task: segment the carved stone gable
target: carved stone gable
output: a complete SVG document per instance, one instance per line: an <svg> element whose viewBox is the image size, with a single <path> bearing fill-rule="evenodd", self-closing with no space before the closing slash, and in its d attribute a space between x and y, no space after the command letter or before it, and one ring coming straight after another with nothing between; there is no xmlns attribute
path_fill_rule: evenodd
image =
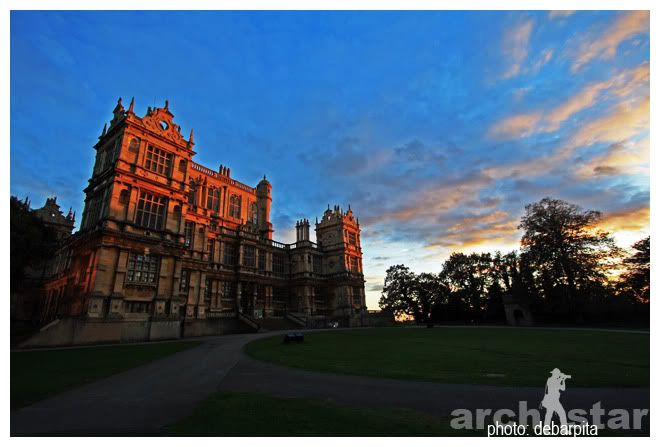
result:
<svg viewBox="0 0 660 447"><path fill-rule="evenodd" d="M186 143L180 132L180 127L172 121L173 115L168 109L166 104L166 108L155 108L150 110L142 119L144 126L150 130L174 142L179 145L185 145Z"/></svg>

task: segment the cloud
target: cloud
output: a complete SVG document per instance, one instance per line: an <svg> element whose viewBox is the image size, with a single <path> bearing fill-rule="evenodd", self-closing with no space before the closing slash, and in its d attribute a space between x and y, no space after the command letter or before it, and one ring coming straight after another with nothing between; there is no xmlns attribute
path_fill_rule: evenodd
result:
<svg viewBox="0 0 660 447"><path fill-rule="evenodd" d="M479 172L474 172L455 176L441 181L424 189L419 190L412 196L403 195L404 203L397 203L394 209L386 210L367 219L367 223L371 225L389 220L400 221L420 220L437 218L440 214L459 206L467 199L474 199L478 191L492 183L492 179Z"/></svg>
<svg viewBox="0 0 660 447"><path fill-rule="evenodd" d="M322 168L325 174L336 176L346 176L357 175L366 169L369 161L359 139L352 137L345 137L337 141L335 148L331 151L326 151L306 152L301 154L301 160L306 164L313 163Z"/></svg>
<svg viewBox="0 0 660 447"><path fill-rule="evenodd" d="M433 249L441 248L452 251L474 249L478 247L497 245L507 245L512 247L518 244L520 237L520 233L518 229L519 219L511 217L507 211L497 210L490 213L474 216L466 216L447 229L442 231L427 244L426 248Z"/></svg>
<svg viewBox="0 0 660 447"><path fill-rule="evenodd" d="M573 15L576 12L573 10L552 10L554 11L549 11L549 19L554 20L554 19L563 18Z"/></svg>
<svg viewBox="0 0 660 447"><path fill-rule="evenodd" d="M443 164L446 159L445 155L442 154L431 149L418 139L414 139L409 142L399 147L395 148L394 152L397 156L402 158L403 160L412 164L425 163L431 163L437 165Z"/></svg>
<svg viewBox="0 0 660 447"><path fill-rule="evenodd" d="M627 82L621 82L617 85L614 86L613 93L621 97L627 97L638 93L643 87L644 91L648 91L650 79L650 66L648 62L644 62L634 69L624 72L623 78L627 78Z"/></svg>
<svg viewBox="0 0 660 447"><path fill-rule="evenodd" d="M557 130L564 122L574 115L593 106L597 103L597 99L609 91L615 95L621 97L627 97L631 96L639 90L644 89L644 94L647 94L650 76L649 75L649 64L646 62L634 69L628 70L624 70L608 80L589 84L582 89L566 101L548 113L545 117L541 131L550 132Z"/></svg>
<svg viewBox="0 0 660 447"><path fill-rule="evenodd" d="M643 206L635 207L607 213L604 213L601 222L599 222L598 227L610 232L631 231L641 231L648 230L650 221L650 208L647 204Z"/></svg>
<svg viewBox="0 0 660 447"><path fill-rule="evenodd" d="M649 11L631 11L625 13L617 18L612 25L597 36L585 37L581 43L571 68L573 72L578 71L593 59L610 59L616 55L617 48L621 43L637 34L649 32Z"/></svg>
<svg viewBox="0 0 660 447"><path fill-rule="evenodd" d="M531 69L532 73L538 73L542 67L548 63L553 57L554 53L554 49L546 49L543 50Z"/></svg>
<svg viewBox="0 0 660 447"><path fill-rule="evenodd" d="M522 66L528 55L529 49L529 43L530 37L533 27L533 20L526 20L506 32L503 41L503 54L510 64L509 67L502 77L505 79L517 76L522 71Z"/></svg>
<svg viewBox="0 0 660 447"><path fill-rule="evenodd" d="M527 94L531 89L531 87L525 86L526 87L521 87L517 88L512 91L512 98L517 102L521 101Z"/></svg>
<svg viewBox="0 0 660 447"><path fill-rule="evenodd" d="M382 292L384 287L384 284L382 283L372 283L367 287L368 291L375 292Z"/></svg>
<svg viewBox="0 0 660 447"><path fill-rule="evenodd" d="M635 104L631 104L627 102L620 103L610 114L586 123L574 134L570 141L570 147L573 148L591 145L600 142L617 142L627 140L648 129L649 125L650 99L647 97Z"/></svg>
<svg viewBox="0 0 660 447"><path fill-rule="evenodd" d="M621 142L612 144L604 154L594 157L578 167L576 174L582 178L592 178L595 176L603 176L640 174L649 175L649 146L650 142L648 137L635 142Z"/></svg>
<svg viewBox="0 0 660 447"><path fill-rule="evenodd" d="M488 135L495 138L521 138L534 133L538 123L540 122L542 115L540 112L533 112L531 113L524 113L505 118L495 123L489 130Z"/></svg>
<svg viewBox="0 0 660 447"><path fill-rule="evenodd" d="M489 136L502 139L525 137L536 133L547 132L553 132L559 129L563 123L576 114L597 104L599 99L609 92L613 95L619 97L632 97L640 94L647 95L650 77L648 61L633 69L623 70L607 80L589 83L575 94L556 107L546 112L538 111L514 115L503 119L495 123L489 130Z"/></svg>
<svg viewBox="0 0 660 447"><path fill-rule="evenodd" d="M570 158L578 148L586 147L598 143L615 143L629 140L643 132L648 130L649 124L649 96L636 103L623 102L610 109L608 114L582 123L579 129L566 139L565 145L560 146L549 155L523 160L513 163L509 163L490 166L483 170L484 175L494 179L523 175L528 176L547 174L552 168L560 165Z"/></svg>

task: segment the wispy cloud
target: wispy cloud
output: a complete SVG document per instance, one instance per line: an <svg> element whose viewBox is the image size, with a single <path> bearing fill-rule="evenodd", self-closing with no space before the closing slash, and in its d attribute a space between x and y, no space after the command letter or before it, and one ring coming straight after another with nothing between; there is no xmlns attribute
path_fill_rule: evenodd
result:
<svg viewBox="0 0 660 447"><path fill-rule="evenodd" d="M489 130L489 136L496 138L522 138L535 132L542 117L541 112L530 112L511 116L503 119L495 123Z"/></svg>
<svg viewBox="0 0 660 447"><path fill-rule="evenodd" d="M624 70L607 80L589 83L576 93L559 105L545 112L541 111L536 111L519 114L504 118L492 125L489 131L489 136L497 138L519 138L542 132L553 132L559 129L563 123L578 113L594 106L605 93L610 92L613 96L623 97L627 100L639 95L648 95L649 75L649 64L646 62L633 69Z"/></svg>
<svg viewBox="0 0 660 447"><path fill-rule="evenodd" d="M499 178L524 175L529 176L540 175L547 172L563 163L571 157L577 149L593 145L597 143L614 143L628 140L648 130L649 122L649 98L647 97L635 104L620 103L605 115L585 122L573 135L567 138L567 142L555 150L548 156L537 157L513 163L494 165L484 169L484 174L495 179Z"/></svg>
<svg viewBox="0 0 660 447"><path fill-rule="evenodd" d="M576 12L573 10L552 10L554 11L549 11L548 17L552 20L560 18L564 18L572 15Z"/></svg>
<svg viewBox="0 0 660 447"><path fill-rule="evenodd" d="M542 51L538 58L533 64L531 69L532 73L539 73L540 69L552 60L554 53L554 49L550 48Z"/></svg>
<svg viewBox="0 0 660 447"><path fill-rule="evenodd" d="M519 219L502 210L494 210L487 213L459 218L454 224L441 231L428 242L427 247L431 249L438 248L449 250L468 250L485 245L500 244L517 245L520 237L517 227Z"/></svg>
<svg viewBox="0 0 660 447"><path fill-rule="evenodd" d="M592 60L597 59L610 59L616 55L617 49L622 42L638 34L649 32L649 11L632 11L624 13L616 19L610 27L597 35L592 35L583 37L571 68L574 73L579 70Z"/></svg>
<svg viewBox="0 0 660 447"><path fill-rule="evenodd" d="M517 76L521 71L524 63L528 55L530 38L534 24L532 20L525 20L512 28L506 32L502 43L503 49L503 55L510 65L502 77L506 79Z"/></svg>
<svg viewBox="0 0 660 447"><path fill-rule="evenodd" d="M616 106L612 113L585 123L570 140L569 147L574 148L591 145L597 143L605 143L623 141L631 138L648 129L649 125L650 99L647 97L635 104L624 102Z"/></svg>

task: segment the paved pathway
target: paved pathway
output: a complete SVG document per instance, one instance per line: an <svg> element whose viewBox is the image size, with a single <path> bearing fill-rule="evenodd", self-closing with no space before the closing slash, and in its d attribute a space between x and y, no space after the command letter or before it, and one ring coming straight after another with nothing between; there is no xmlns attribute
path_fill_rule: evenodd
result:
<svg viewBox="0 0 660 447"><path fill-rule="evenodd" d="M531 408L537 408L543 393L542 388L444 384L363 377L312 372L266 364L244 356L241 348L247 341L277 333L271 332L262 334L229 335L207 339L199 346L53 397L11 413L11 435L50 434L96 435L159 434L170 424L189 414L198 402L218 390L256 391L282 396L314 397L351 405L380 408L408 408L444 417L457 408L509 408L517 411L519 400L527 400ZM604 408L649 408L649 389L571 388L561 399L566 408L589 408L599 400Z"/></svg>

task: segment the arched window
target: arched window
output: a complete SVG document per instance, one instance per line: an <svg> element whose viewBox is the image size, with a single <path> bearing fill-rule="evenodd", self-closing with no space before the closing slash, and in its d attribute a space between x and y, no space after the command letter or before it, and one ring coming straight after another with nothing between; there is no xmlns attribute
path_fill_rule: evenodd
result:
<svg viewBox="0 0 660 447"><path fill-rule="evenodd" d="M119 203L124 205L128 203L129 201L129 197L130 193L128 189L125 189L121 190L119 198Z"/></svg>
<svg viewBox="0 0 660 447"><path fill-rule="evenodd" d="M209 188L207 194L207 208L213 211L217 212L219 211L220 197L220 193L219 189Z"/></svg>
<svg viewBox="0 0 660 447"><path fill-rule="evenodd" d="M129 144L128 150L131 152L136 153L138 152L140 143L139 139L135 138L132 138Z"/></svg>
<svg viewBox="0 0 660 447"><path fill-rule="evenodd" d="M241 214L241 197L237 195L233 194L235 195L231 195L230 199L229 210L229 216L232 217L236 218L240 218Z"/></svg>
<svg viewBox="0 0 660 447"><path fill-rule="evenodd" d="M250 219L253 224L256 224L257 222L258 213L257 212L257 207L256 203L252 203L250 207Z"/></svg>

